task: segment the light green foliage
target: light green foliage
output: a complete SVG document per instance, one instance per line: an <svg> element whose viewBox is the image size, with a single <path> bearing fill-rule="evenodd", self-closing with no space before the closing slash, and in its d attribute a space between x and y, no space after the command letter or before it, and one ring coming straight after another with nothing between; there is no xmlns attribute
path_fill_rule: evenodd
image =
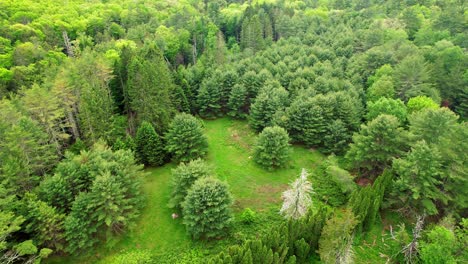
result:
<svg viewBox="0 0 468 264"><path fill-rule="evenodd" d="M433 101L430 97L424 96L417 96L409 99L407 105L407 109L409 114L420 111L426 109L435 109L439 108L439 105Z"/></svg>
<svg viewBox="0 0 468 264"><path fill-rule="evenodd" d="M415 136L419 140L424 140L428 143L433 144L438 144L440 140L456 127L456 124L459 117L454 113L447 108L430 109L430 108L418 112L410 116L409 120L410 126L410 130Z"/></svg>
<svg viewBox="0 0 468 264"><path fill-rule="evenodd" d="M247 224L251 224L255 222L257 218L256 212L249 208L245 208L240 217L242 223Z"/></svg>
<svg viewBox="0 0 468 264"><path fill-rule="evenodd" d="M176 115L171 123L168 131L165 136L166 144L166 149L172 156L173 160L184 162L203 157L207 154L208 143L205 135L203 134L202 123L190 114L181 113L181 114Z"/></svg>
<svg viewBox="0 0 468 264"><path fill-rule="evenodd" d="M135 251L125 252L116 256L116 257L112 259L110 263L113 264L150 264L154 263L154 260L152 255L149 251L143 250L137 250Z"/></svg>
<svg viewBox="0 0 468 264"><path fill-rule="evenodd" d="M402 125L406 122L407 112L406 106L402 101L398 99L381 98L376 101L368 103L368 112L366 116L367 120L372 120L381 114L392 115L398 118Z"/></svg>
<svg viewBox="0 0 468 264"><path fill-rule="evenodd" d="M353 253L352 246L355 227L358 223L351 210L346 210L342 212L337 212L328 220L323 228L322 234L319 241L319 252L321 261L327 264L338 263L353 263Z"/></svg>
<svg viewBox="0 0 468 264"><path fill-rule="evenodd" d="M198 180L194 183L188 192L185 200L182 205L184 218L183 221L188 231L194 239L210 239L220 237L226 234L227 229L230 227L232 220L232 216L231 207L233 200L229 191L227 184L213 178L206 177Z"/></svg>
<svg viewBox="0 0 468 264"><path fill-rule="evenodd" d="M172 171L172 192L169 204L170 208L182 209L182 203L186 196L188 191L195 181L201 178L205 177L210 176L211 170L204 161L200 159L190 161L189 163L180 163L177 168Z"/></svg>
<svg viewBox="0 0 468 264"><path fill-rule="evenodd" d="M455 235L453 231L446 228L442 226L436 226L426 234L427 238L421 242L420 257L423 262L426 263L442 264L449 263L459 263L455 255L456 251L458 247ZM461 258L459 261L463 261Z"/></svg>
<svg viewBox="0 0 468 264"><path fill-rule="evenodd" d="M152 125L149 122L143 121L137 131L135 139L135 143L136 147L135 152L136 156L140 162L146 165L155 166L161 166L164 162L165 156L165 152L163 142L160 136L156 132Z"/></svg>
<svg viewBox="0 0 468 264"><path fill-rule="evenodd" d="M389 76L385 75L380 78L373 83L372 86L369 87L367 91L367 101L370 102L376 101L381 98L383 97L388 98L393 98L395 95L395 91L394 87L393 78Z"/></svg>
<svg viewBox="0 0 468 264"><path fill-rule="evenodd" d="M372 173L379 173L388 165L389 165L393 158L401 156L406 148L407 142L407 133L400 127L400 123L396 117L388 115L381 115L365 124L361 126L361 130L353 135L353 143L350 144L350 148L346 154L346 159L351 163L354 168L364 168Z"/></svg>
<svg viewBox="0 0 468 264"><path fill-rule="evenodd" d="M290 156L290 152L289 137L287 132L283 128L276 126L272 127L266 127L259 135L256 143L254 149L254 161L263 167L270 170L286 166L289 161Z"/></svg>

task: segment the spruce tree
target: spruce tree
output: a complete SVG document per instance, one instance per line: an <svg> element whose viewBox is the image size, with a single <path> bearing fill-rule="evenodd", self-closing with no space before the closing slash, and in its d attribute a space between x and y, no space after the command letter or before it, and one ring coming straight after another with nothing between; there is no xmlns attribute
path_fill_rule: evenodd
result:
<svg viewBox="0 0 468 264"><path fill-rule="evenodd" d="M143 121L137 131L135 142L136 144L136 156L140 162L146 165L153 166L161 166L164 162L165 156L165 152L163 143L161 138L156 132L153 126L149 122Z"/></svg>
<svg viewBox="0 0 468 264"><path fill-rule="evenodd" d="M172 192L169 204L169 207L178 209L182 209L182 203L186 196L188 191L195 181L201 178L209 176L211 172L207 165L204 161L200 159L190 161L189 163L180 163L176 169L172 170Z"/></svg>
<svg viewBox="0 0 468 264"><path fill-rule="evenodd" d="M230 93L229 100L227 104L229 110L228 115L232 117L241 119L246 117L248 109L247 102L248 104L247 99L248 93L246 87L241 84L235 84Z"/></svg>
<svg viewBox="0 0 468 264"><path fill-rule="evenodd" d="M183 221L188 231L194 239L208 239L220 237L224 235L231 224L232 218L231 206L233 201L230 193L228 189L228 185L216 179L208 177L204 177L196 181L190 189L182 205L184 218Z"/></svg>
<svg viewBox="0 0 468 264"><path fill-rule="evenodd" d="M277 111L281 111L287 106L288 100L288 92L282 87L277 84L272 83L262 88L262 89L256 98L250 109L249 123L254 130L259 131L263 130L266 126L271 126L272 124L273 117Z"/></svg>
<svg viewBox="0 0 468 264"><path fill-rule="evenodd" d="M203 82L198 92L197 101L199 108L199 114L204 118L213 118L218 117L222 115L221 106L221 90L219 81L217 77L210 77Z"/></svg>
<svg viewBox="0 0 468 264"><path fill-rule="evenodd" d="M205 134L204 136L201 122L191 115L186 113L182 113L175 116L165 136L166 144L166 149L172 156L173 160L186 162L197 158L204 157L207 153L208 143Z"/></svg>
<svg viewBox="0 0 468 264"><path fill-rule="evenodd" d="M285 130L282 127L274 126L272 127L266 127L258 137L254 149L254 161L263 167L269 170L286 166L289 160L290 154L289 136Z"/></svg>

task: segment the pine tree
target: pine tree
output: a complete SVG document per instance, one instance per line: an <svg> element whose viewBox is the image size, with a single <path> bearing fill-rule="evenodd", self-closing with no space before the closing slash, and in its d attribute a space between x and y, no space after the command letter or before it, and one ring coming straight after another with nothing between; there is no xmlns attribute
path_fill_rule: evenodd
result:
<svg viewBox="0 0 468 264"><path fill-rule="evenodd" d="M165 157L165 153L164 146L162 140L153 127L149 122L143 121L137 131L135 140L136 148L136 156L140 162L146 165L153 166L159 166L163 164Z"/></svg>
<svg viewBox="0 0 468 264"><path fill-rule="evenodd" d="M171 208L182 209L182 203L186 196L188 191L195 181L201 178L205 177L210 176L211 172L207 165L204 161L200 159L190 161L189 163L180 163L176 169L172 170L172 192L169 204Z"/></svg>
<svg viewBox="0 0 468 264"><path fill-rule="evenodd" d="M128 94L129 105L130 129L135 132L137 126L143 121L147 121L153 125L159 134L165 131L175 111L173 103L171 101L171 95L174 85L168 68L160 50L153 44L146 44L136 56L133 56L130 62L128 72L128 83L125 93Z"/></svg>
<svg viewBox="0 0 468 264"><path fill-rule="evenodd" d="M199 112L202 117L207 118L214 118L222 115L221 108L221 90L219 80L215 76L207 79L203 82L199 90L197 98L197 102L199 107Z"/></svg>
<svg viewBox="0 0 468 264"><path fill-rule="evenodd" d="M254 161L263 167L269 170L286 166L289 160L290 152L289 137L287 133L283 128L276 126L272 127L266 127L258 137L257 141L254 148Z"/></svg>
<svg viewBox="0 0 468 264"><path fill-rule="evenodd" d="M165 136L166 144L166 149L172 156L173 160L185 162L205 156L207 152L208 144L205 134L204 136L201 122L191 115L189 114L182 113L175 116Z"/></svg>
<svg viewBox="0 0 468 264"><path fill-rule="evenodd" d="M271 126L272 124L273 117L277 111L281 111L287 106L288 100L288 92L283 88L274 84L272 85L268 85L263 88L255 99L254 103L252 105L250 110L249 123L254 130L259 131L263 130L266 126Z"/></svg>
<svg viewBox="0 0 468 264"><path fill-rule="evenodd" d="M306 170L303 168L300 177L290 184L291 188L284 192L282 196L283 200L283 204L280 213L285 215L286 218L290 218L297 219L303 217L307 212L312 203L311 196L313 189L311 183L307 180L308 174Z"/></svg>
<svg viewBox="0 0 468 264"><path fill-rule="evenodd" d="M228 185L216 179L208 177L204 177L196 181L189 190L185 199L182 205L184 218L183 222L191 236L196 239L204 238L205 239L216 238L224 235L231 224L232 220L232 211L231 213L232 198L228 189Z"/></svg>
<svg viewBox="0 0 468 264"><path fill-rule="evenodd" d="M385 167L390 164L390 163L393 158L401 156L407 148L407 133L400 127L400 123L396 117L388 115L381 115L364 125L362 125L360 132L353 135L353 143L350 144L350 148L346 154L346 159L356 168L364 168L374 174L382 172Z"/></svg>
<svg viewBox="0 0 468 264"><path fill-rule="evenodd" d="M229 100L227 105L229 109L228 115L232 117L242 119L246 117L247 115L247 108L248 110L247 101L247 97L248 93L246 87L241 84L237 84L231 89Z"/></svg>

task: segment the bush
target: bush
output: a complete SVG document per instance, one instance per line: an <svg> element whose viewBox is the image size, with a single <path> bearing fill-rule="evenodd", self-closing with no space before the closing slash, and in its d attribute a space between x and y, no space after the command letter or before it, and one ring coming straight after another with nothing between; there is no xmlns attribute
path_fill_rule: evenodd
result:
<svg viewBox="0 0 468 264"><path fill-rule="evenodd" d="M263 167L268 169L272 169L276 168L283 167L287 164L290 155L289 144L289 138L288 133L281 127L275 126L265 128L259 136L256 144L254 148L254 159L257 163Z"/></svg>
<svg viewBox="0 0 468 264"><path fill-rule="evenodd" d="M241 222L245 224L250 224L256 221L257 217L256 213L251 209L249 208L245 208L241 215Z"/></svg>
<svg viewBox="0 0 468 264"><path fill-rule="evenodd" d="M231 213L232 198L227 184L213 178L205 177L196 181L190 189L182 205L184 218L183 222L186 226L187 230L194 239L206 238L207 239L220 237L224 234L231 224L232 220L232 211Z"/></svg>

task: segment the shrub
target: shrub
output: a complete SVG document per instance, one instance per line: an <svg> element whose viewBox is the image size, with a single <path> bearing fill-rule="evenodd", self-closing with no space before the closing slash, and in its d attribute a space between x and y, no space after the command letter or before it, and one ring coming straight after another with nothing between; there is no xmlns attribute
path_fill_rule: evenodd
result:
<svg viewBox="0 0 468 264"><path fill-rule="evenodd" d="M257 217L256 213L251 209L249 208L245 208L241 215L241 222L245 224L250 224L256 221Z"/></svg>

